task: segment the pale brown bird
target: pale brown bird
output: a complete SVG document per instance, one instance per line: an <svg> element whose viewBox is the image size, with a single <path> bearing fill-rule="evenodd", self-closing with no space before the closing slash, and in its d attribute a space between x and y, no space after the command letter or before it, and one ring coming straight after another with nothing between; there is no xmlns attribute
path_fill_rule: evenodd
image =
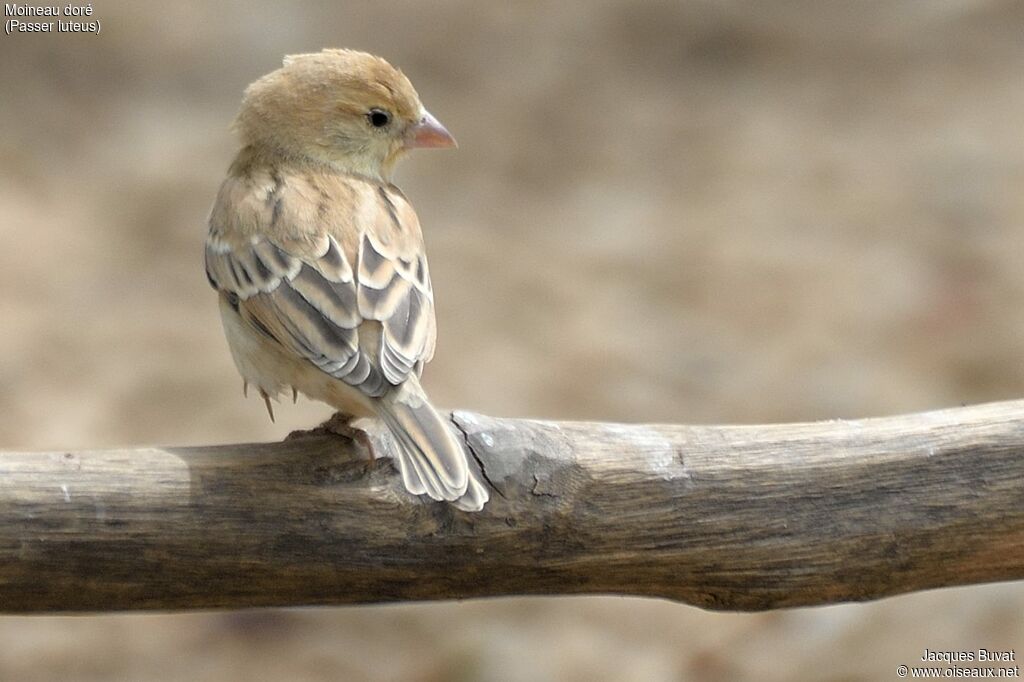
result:
<svg viewBox="0 0 1024 682"><path fill-rule="evenodd" d="M286 57L283 66L248 86L235 125L244 143L222 185L210 214L205 266L210 283L219 293L221 316L232 355L244 382L257 388L273 418L270 400L288 389L325 402L351 418L378 417L388 425L399 447L398 463L406 489L469 510L480 510L489 496L446 421L433 409L418 379L434 352L436 332L432 289L418 217L404 195L389 179L396 162L408 149L455 147L454 137L424 108L407 77L381 58L349 49Z"/></svg>

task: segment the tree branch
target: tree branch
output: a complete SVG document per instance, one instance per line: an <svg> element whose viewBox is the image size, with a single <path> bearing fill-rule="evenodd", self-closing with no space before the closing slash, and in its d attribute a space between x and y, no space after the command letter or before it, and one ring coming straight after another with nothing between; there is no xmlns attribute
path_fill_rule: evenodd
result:
<svg viewBox="0 0 1024 682"><path fill-rule="evenodd" d="M872 599L919 589L1024 578L1024 400L880 419L758 426L671 426L564 423L492 418L466 412L454 412L454 421L496 492L483 512L472 514L407 495L389 459L372 462L327 425L273 444L0 454L0 612L94 611L329 604L441 599L520 594L614 593L663 597L713 609L755 610ZM375 431L376 451L386 456L392 446L388 435Z"/></svg>

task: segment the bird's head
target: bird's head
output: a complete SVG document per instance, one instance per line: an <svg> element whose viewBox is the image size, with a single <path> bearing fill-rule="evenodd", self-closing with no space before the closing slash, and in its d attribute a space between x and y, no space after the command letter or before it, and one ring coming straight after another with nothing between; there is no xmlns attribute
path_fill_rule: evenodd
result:
<svg viewBox="0 0 1024 682"><path fill-rule="evenodd" d="M445 148L457 146L454 138L422 105L414 88L406 76L383 59L366 53L349 50L328 49L321 52L286 57L283 66L252 83L246 90L235 124L245 143L262 147L288 157L313 159L331 164L344 170L378 178L387 178L397 161L406 150L419 147Z"/></svg>

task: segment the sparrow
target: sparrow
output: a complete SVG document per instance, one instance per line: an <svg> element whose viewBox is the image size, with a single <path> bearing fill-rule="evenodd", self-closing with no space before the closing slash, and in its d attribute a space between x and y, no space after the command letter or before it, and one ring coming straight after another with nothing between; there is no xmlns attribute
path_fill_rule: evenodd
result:
<svg viewBox="0 0 1024 682"><path fill-rule="evenodd" d="M217 291L224 331L244 388L255 386L273 420L272 400L289 390L332 405L347 422L368 417L381 419L395 439L398 465L406 490L471 511L481 510L489 496L475 467L443 418L431 404L420 382L423 367L434 356L436 333L434 298L419 220L407 197L390 180L395 165L410 149L456 147L454 137L422 104L407 76L380 57L352 50L328 49L284 58L283 65L247 87L234 126L243 143L221 186L210 213L204 260L209 283Z"/></svg>

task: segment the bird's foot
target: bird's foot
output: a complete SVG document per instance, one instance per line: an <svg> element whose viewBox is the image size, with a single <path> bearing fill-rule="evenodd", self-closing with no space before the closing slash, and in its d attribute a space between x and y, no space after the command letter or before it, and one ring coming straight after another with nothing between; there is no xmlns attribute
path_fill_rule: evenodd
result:
<svg viewBox="0 0 1024 682"><path fill-rule="evenodd" d="M363 447L369 455L371 462L376 460L375 447L371 438L366 430L354 426L353 423L357 418L347 416L339 414L334 415L325 425L330 432L340 435Z"/></svg>

